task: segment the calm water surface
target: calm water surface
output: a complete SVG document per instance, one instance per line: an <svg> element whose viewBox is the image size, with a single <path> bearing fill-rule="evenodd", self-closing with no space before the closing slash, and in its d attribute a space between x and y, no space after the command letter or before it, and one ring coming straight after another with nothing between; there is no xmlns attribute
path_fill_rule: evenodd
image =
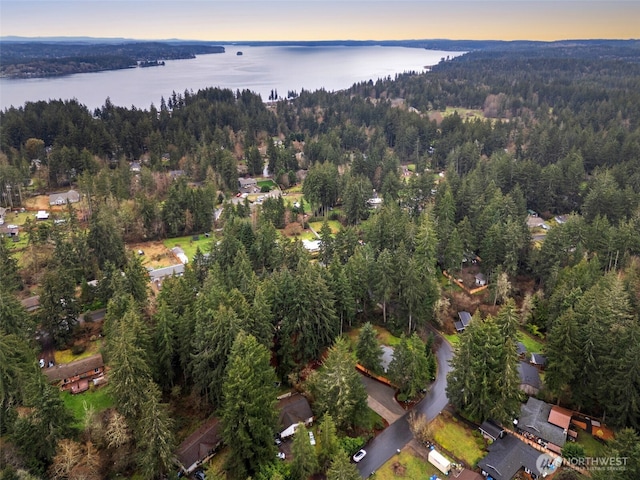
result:
<svg viewBox="0 0 640 480"><path fill-rule="evenodd" d="M254 91L267 100L271 90L277 90L280 97L286 97L288 90L315 90L323 88L329 91L345 89L357 82L377 79L409 71L423 72L425 67L437 64L443 57L460 55L462 53L399 47L257 47L225 45L226 53L201 55L194 59L166 61L165 67L136 68L42 79L0 80L0 109L22 106L27 101L74 98L92 110L103 105L107 97L117 106L148 109L152 103L159 107L161 97L168 99L172 92L196 91L203 88L216 87ZM244 53L240 56L235 54L240 50Z"/></svg>

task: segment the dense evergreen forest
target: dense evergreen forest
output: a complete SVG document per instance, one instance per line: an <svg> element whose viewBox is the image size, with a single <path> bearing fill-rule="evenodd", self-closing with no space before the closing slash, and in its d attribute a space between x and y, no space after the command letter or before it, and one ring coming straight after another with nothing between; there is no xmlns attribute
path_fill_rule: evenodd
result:
<svg viewBox="0 0 640 480"><path fill-rule="evenodd" d="M157 42L124 42L120 44L29 42L10 42L2 41L2 57L0 65L0 76L12 78L31 78L57 76L128 68L134 67L141 63L162 60L195 58L196 54L224 53L224 47L201 44L172 44Z"/></svg>
<svg viewBox="0 0 640 480"><path fill-rule="evenodd" d="M404 399L418 398L436 370L430 328L453 334L452 319L465 298L442 273L461 278L474 259L491 285L479 298L471 327L460 338L447 393L456 410L476 423L491 417L509 423L522 401L515 372L518 331L542 341L548 360L541 397L603 420L620 435L605 452L631 458L627 471L594 473L593 478L634 479L640 475L640 54L636 42L604 42L586 45L497 45L442 62L425 74L410 73L359 83L344 92L306 91L267 105L256 93L213 88L171 94L147 109L117 107L108 100L93 112L74 101L35 102L0 112L0 205L16 212L34 195L75 188L83 195L82 209L67 204L56 223L27 220L22 229L29 242L18 249L5 239L0 244L0 456L1 478L119 478L160 478L175 471L174 450L196 419L218 416L227 448L226 479L305 479L317 471L331 478L360 478L344 458L370 436L365 393L354 369L355 358L372 371L380 373L380 350L371 325L382 326L400 338L388 375ZM99 413L86 409L83 422L74 418L38 368L39 337L46 334L58 349L75 346L88 325L78 323L79 312L107 308L100 332L114 406ZM276 385L291 386L306 393L326 435L316 455L307 442L294 440L294 461L275 462ZM141 258L126 245L202 233L212 234L208 251L197 251L182 275L165 279L160 290L151 286ZM294 204L277 195L258 205L237 198L239 176L261 176L265 163L283 193L304 195ZM296 235L315 221L321 222L319 251L312 257ZM534 238L526 220L532 211L552 227ZM18 301L37 292L41 309L29 314ZM381 208L370 209L371 197L383 199ZM355 340L345 334L362 326Z"/></svg>

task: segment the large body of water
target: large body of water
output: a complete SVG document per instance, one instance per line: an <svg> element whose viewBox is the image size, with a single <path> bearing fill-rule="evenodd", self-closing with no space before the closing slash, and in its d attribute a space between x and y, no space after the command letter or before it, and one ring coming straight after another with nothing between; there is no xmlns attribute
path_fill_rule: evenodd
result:
<svg viewBox="0 0 640 480"><path fill-rule="evenodd" d="M76 99L91 110L103 106L107 97L117 106L147 109L153 104L159 108L161 97L168 99L172 92L180 93L211 87L252 90L267 100L272 90L277 90L279 97L286 97L288 91L315 90L323 88L331 92L348 88L356 82L374 80L409 71L423 72L425 67L437 64L442 58L458 56L461 52L434 51L416 48L369 46L345 47L298 47L286 46L264 47L234 46L225 46L226 53L201 55L194 59L167 61L165 66L110 71L37 79L0 79L0 109L23 106L26 101L62 99ZM244 55L236 55L241 50Z"/></svg>

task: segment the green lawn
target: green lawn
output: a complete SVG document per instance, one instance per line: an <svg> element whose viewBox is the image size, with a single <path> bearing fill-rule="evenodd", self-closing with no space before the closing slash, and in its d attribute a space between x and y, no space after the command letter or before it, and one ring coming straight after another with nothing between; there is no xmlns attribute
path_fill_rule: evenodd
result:
<svg viewBox="0 0 640 480"><path fill-rule="evenodd" d="M524 344L526 348L529 353L542 353L544 345L540 340L533 337L527 333L520 331L518 337L519 341L520 341Z"/></svg>
<svg viewBox="0 0 640 480"><path fill-rule="evenodd" d="M257 181L257 183L258 187L262 189L262 187L268 186L271 189L276 188L277 186L275 182L273 180L269 179L267 180L263 180Z"/></svg>
<svg viewBox="0 0 640 480"><path fill-rule="evenodd" d="M71 410L76 421L76 426L81 426L85 413L84 406L86 402L87 407L92 406L95 412L98 413L114 405L114 400L110 393L108 385L97 388L91 386L89 391L79 394L73 394L66 392L61 393L62 399L66 407Z"/></svg>
<svg viewBox="0 0 640 480"><path fill-rule="evenodd" d="M459 334L442 334L452 346L457 346L459 343L460 339Z"/></svg>
<svg viewBox="0 0 640 480"><path fill-rule="evenodd" d="M429 480L432 475L439 475L439 478L442 478L442 473L429 463L414 455L410 449L403 449L400 454L394 456L390 459L378 470L372 478L376 480L396 480L399 478L404 478L414 480ZM402 474L398 469L402 468Z"/></svg>
<svg viewBox="0 0 640 480"><path fill-rule="evenodd" d="M597 457L602 455L605 447L601 442L597 440L591 435L581 429L577 429L578 435L577 443L583 446L585 452L585 456L590 457Z"/></svg>
<svg viewBox="0 0 640 480"><path fill-rule="evenodd" d="M451 417L440 415L433 420L431 425L433 429L434 440L444 448L471 467L475 467L477 463L485 454L484 448L480 446L484 444L482 439L476 435L470 428Z"/></svg>
<svg viewBox="0 0 640 480"><path fill-rule="evenodd" d="M331 230L332 234L334 235L341 230L342 226L339 221L335 220L330 220L327 222ZM322 226L324 222L312 222L308 224L312 228L318 233L319 233Z"/></svg>
<svg viewBox="0 0 640 480"><path fill-rule="evenodd" d="M198 247L199 247L202 253L209 252L212 241L212 237L208 238L203 234L198 235L199 240L193 240L192 236L187 236L168 239L164 240L163 243L168 249L178 246L182 248L190 261L192 260Z"/></svg>

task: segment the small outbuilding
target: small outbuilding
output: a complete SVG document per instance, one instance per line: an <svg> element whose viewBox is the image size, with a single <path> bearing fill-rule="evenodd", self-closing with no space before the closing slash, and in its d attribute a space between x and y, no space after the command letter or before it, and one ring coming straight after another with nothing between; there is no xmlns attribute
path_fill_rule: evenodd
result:
<svg viewBox="0 0 640 480"><path fill-rule="evenodd" d="M428 461L445 475L448 475L451 470L452 466L451 467L451 462L436 450L432 447L428 454Z"/></svg>
<svg viewBox="0 0 640 480"><path fill-rule="evenodd" d="M487 284L487 280L485 275L482 273L477 273L475 276L475 285L478 286L484 286Z"/></svg>

